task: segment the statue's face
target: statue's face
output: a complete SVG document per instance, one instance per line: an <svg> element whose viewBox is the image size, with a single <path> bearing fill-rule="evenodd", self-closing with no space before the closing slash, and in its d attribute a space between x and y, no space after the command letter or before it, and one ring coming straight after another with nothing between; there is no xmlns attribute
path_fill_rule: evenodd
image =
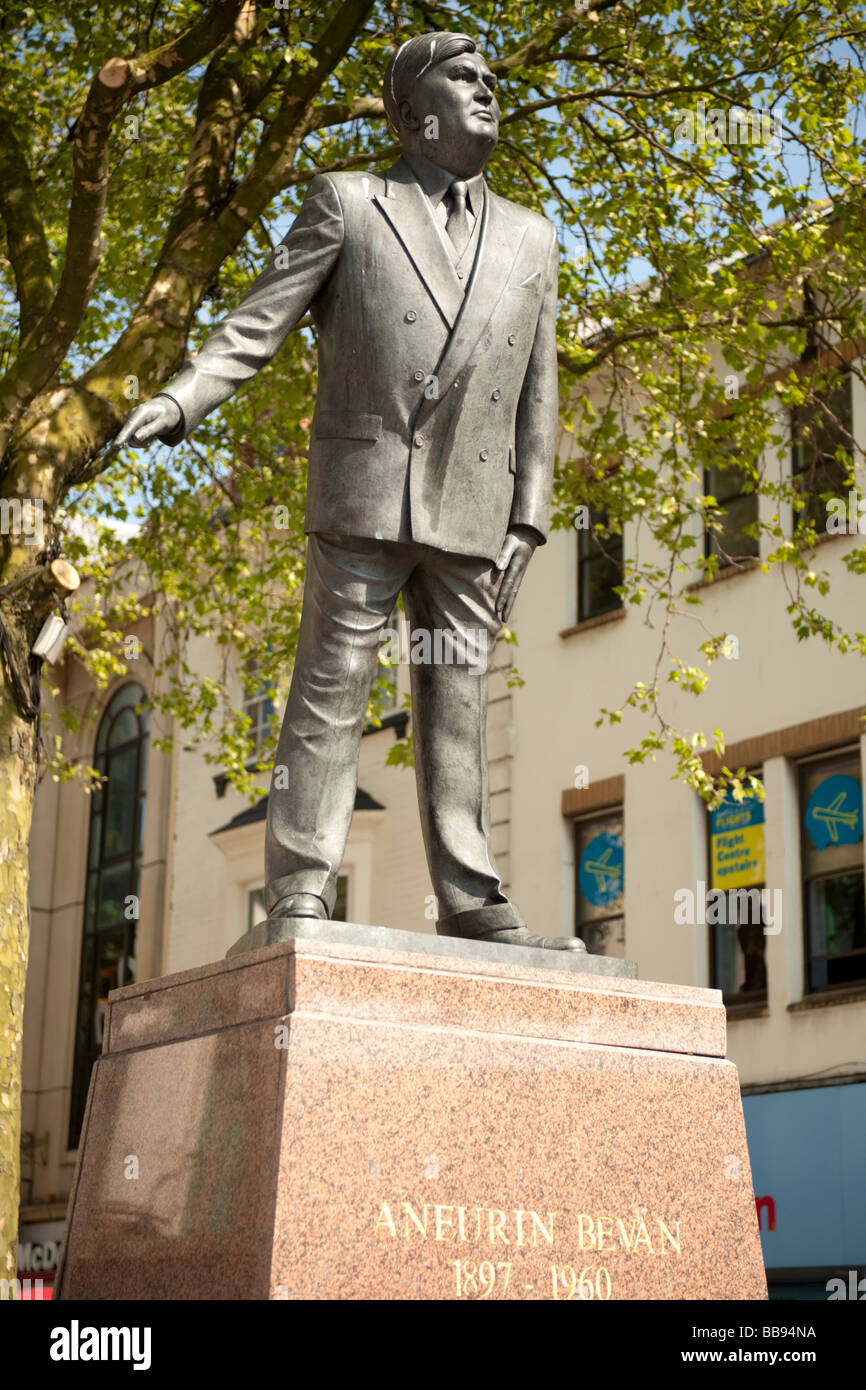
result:
<svg viewBox="0 0 866 1390"><path fill-rule="evenodd" d="M462 176L471 176L480 171L495 147L498 138L500 111L495 95L497 80L479 52L464 52L442 61L419 78L412 92L411 102L402 104L401 109L409 106L417 124L413 146L434 163Z"/></svg>

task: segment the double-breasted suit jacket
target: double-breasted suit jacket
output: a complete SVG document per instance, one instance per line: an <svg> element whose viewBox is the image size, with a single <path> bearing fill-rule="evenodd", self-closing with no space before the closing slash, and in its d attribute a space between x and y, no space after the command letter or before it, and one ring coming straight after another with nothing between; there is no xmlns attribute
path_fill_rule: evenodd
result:
<svg viewBox="0 0 866 1390"><path fill-rule="evenodd" d="M410 540L444 550L495 560L510 526L530 526L543 543L548 525L557 421L556 307L558 251L554 226L545 219L484 189L476 256L463 283L429 203L409 164L403 159L385 173L329 173L315 177L294 224L240 304L222 321L194 359L163 389L182 409L183 421L164 441L175 444L273 357L293 326L309 311L318 331L319 395L311 432L305 530L384 540Z"/></svg>

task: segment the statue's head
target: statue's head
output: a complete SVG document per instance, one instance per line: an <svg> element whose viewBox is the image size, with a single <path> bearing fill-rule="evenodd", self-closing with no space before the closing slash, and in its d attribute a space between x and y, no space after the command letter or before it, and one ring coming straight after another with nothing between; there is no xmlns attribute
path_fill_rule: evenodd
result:
<svg viewBox="0 0 866 1390"><path fill-rule="evenodd" d="M468 178L480 172L495 147L498 137L500 111L495 96L496 79L472 39L460 33L438 32L416 36L403 44L392 58L385 75L383 96L386 114L407 153L417 152L459 177Z"/></svg>

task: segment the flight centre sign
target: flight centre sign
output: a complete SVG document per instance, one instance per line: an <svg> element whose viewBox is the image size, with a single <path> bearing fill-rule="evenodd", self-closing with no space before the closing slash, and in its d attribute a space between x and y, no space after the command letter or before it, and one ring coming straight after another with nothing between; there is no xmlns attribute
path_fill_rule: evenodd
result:
<svg viewBox="0 0 866 1390"><path fill-rule="evenodd" d="M755 798L738 803L729 797L715 810L710 813L711 881L713 887L722 889L762 885L765 879L764 804Z"/></svg>

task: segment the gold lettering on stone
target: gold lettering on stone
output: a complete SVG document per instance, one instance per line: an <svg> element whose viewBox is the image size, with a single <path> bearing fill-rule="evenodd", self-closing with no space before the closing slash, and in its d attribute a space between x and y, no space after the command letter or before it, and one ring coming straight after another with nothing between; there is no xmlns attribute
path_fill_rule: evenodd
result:
<svg viewBox="0 0 866 1390"><path fill-rule="evenodd" d="M628 1218L609 1215L597 1216L582 1214L577 1217L578 1246L582 1250L596 1250L600 1253L613 1251L620 1247L627 1253L640 1253L658 1255L665 1255L672 1252L681 1255L681 1222L677 1220L667 1221L660 1217L646 1218L640 1215ZM650 1225L655 1229L651 1234Z"/></svg>
<svg viewBox="0 0 866 1390"><path fill-rule="evenodd" d="M629 1233L627 1235L624 1220L618 1216L616 1222L619 1232L621 1244L626 1251L630 1253L632 1251L637 1221L632 1221Z"/></svg>
<svg viewBox="0 0 866 1390"><path fill-rule="evenodd" d="M475 1231L474 1235L467 1235L466 1230L466 1207L457 1207L458 1219L458 1237L459 1241L467 1243L477 1243L481 1238L482 1209L479 1207L474 1207L475 1217Z"/></svg>
<svg viewBox="0 0 866 1390"><path fill-rule="evenodd" d="M445 1216L445 1213L452 1213L454 1209L449 1205L434 1205L435 1221L435 1240L440 1241L449 1241L454 1239L456 1234L452 1229L449 1234L444 1234L444 1228L453 1226L453 1219L451 1215Z"/></svg>
<svg viewBox="0 0 866 1390"><path fill-rule="evenodd" d="M410 1235L410 1219L411 1219L424 1239L427 1239L428 1207L425 1202L423 1209L423 1222L417 1215L411 1205L407 1202L402 1202L405 1213L405 1237L408 1239Z"/></svg>
<svg viewBox="0 0 866 1390"><path fill-rule="evenodd" d="M500 1245L537 1248L541 1245L553 1248L556 1213L519 1208L507 1211L499 1208L456 1206L452 1204L439 1204L381 1201L373 1227L373 1235L385 1234L396 1240L401 1234L405 1240L430 1239L443 1243ZM681 1254L681 1221L640 1214L641 1208L637 1215L628 1217L582 1213L578 1215L576 1231L570 1223L565 1242L581 1251L614 1252L620 1247L628 1254L639 1253L653 1255ZM469 1282L483 1276L475 1272L495 1268L492 1264L475 1265L465 1261L461 1265L461 1285L470 1294ZM509 1264L495 1266L499 1270L512 1268ZM565 1272L559 1272L557 1278L565 1279Z"/></svg>
<svg viewBox="0 0 866 1390"><path fill-rule="evenodd" d="M533 1247L538 1245L538 1234L540 1233L548 1245L552 1246L554 1242L554 1236L553 1232L554 1224L554 1213L550 1212L546 1213L549 1223L549 1229L545 1227L544 1223L538 1213L531 1211L532 1223L532 1230L533 1236L532 1241Z"/></svg>
<svg viewBox="0 0 866 1390"><path fill-rule="evenodd" d="M497 1235L505 1245L510 1243L504 1231L504 1227L507 1219L505 1212L497 1209L489 1209L489 1238L491 1244L495 1244Z"/></svg>
<svg viewBox="0 0 866 1390"><path fill-rule="evenodd" d="M392 1237L396 1238L397 1233L388 1202L383 1202L381 1211L374 1228L374 1235L378 1232L381 1226L385 1226Z"/></svg>
<svg viewBox="0 0 866 1390"><path fill-rule="evenodd" d="M639 1225L638 1233L634 1241L633 1250L637 1250L642 1241L645 1243L648 1253L654 1253L654 1251L644 1219L641 1217Z"/></svg>
<svg viewBox="0 0 866 1390"><path fill-rule="evenodd" d="M660 1218L656 1221L659 1227L661 1243L660 1253L665 1255L665 1236L677 1254L681 1254L680 1239L680 1221L672 1222L676 1229L676 1236L674 1236L666 1223Z"/></svg>
<svg viewBox="0 0 866 1390"><path fill-rule="evenodd" d="M599 1252L612 1251L616 1249L615 1243L609 1244L605 1243L608 1238L612 1238L613 1216L598 1217L596 1221L597 1241L597 1248ZM606 1223L611 1229L604 1229Z"/></svg>
<svg viewBox="0 0 866 1390"><path fill-rule="evenodd" d="M579 1246L580 1250L596 1248L596 1239L595 1235L596 1223L593 1217L589 1215L581 1214L578 1217Z"/></svg>
<svg viewBox="0 0 866 1390"><path fill-rule="evenodd" d="M471 1244L486 1242L491 1245L554 1246L555 1212L542 1213L526 1209L505 1210L497 1208L456 1206L452 1204L438 1204L384 1201L380 1205L373 1229L375 1235L383 1231L395 1239L401 1234L407 1240L417 1238ZM588 1224L591 1244L595 1218L587 1216L579 1219ZM610 1223L614 1218L603 1218Z"/></svg>

